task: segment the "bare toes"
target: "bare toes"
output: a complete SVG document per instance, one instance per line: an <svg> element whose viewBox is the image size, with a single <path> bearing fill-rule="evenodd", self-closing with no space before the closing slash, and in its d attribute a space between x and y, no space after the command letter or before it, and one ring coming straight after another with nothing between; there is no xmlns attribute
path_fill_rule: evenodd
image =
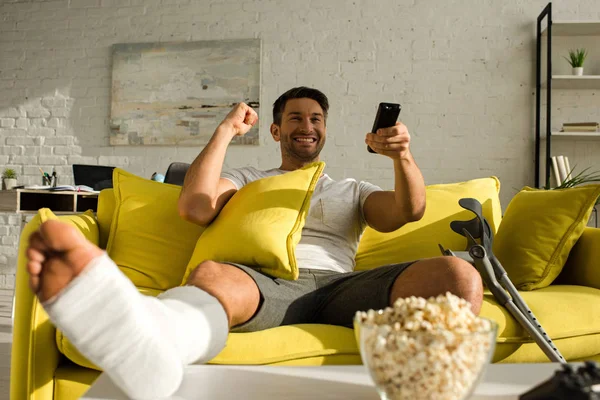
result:
<svg viewBox="0 0 600 400"><path fill-rule="evenodd" d="M26 255L29 260L34 261L41 263L43 263L44 262L46 258L44 254L35 248L33 247L28 247L26 251Z"/></svg>
<svg viewBox="0 0 600 400"><path fill-rule="evenodd" d="M42 263L41 263L37 261L30 260L27 264L27 270L30 275L35 276L40 275L40 274L42 270Z"/></svg>
<svg viewBox="0 0 600 400"><path fill-rule="evenodd" d="M38 251L39 252L44 253L48 251L49 249L41 235L40 231L39 230L32 233L29 238L29 247L34 249Z"/></svg>

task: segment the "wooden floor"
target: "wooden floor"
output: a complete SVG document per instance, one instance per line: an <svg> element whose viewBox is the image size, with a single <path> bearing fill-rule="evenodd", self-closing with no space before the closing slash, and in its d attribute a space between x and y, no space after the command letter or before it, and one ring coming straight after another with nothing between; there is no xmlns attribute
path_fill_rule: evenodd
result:
<svg viewBox="0 0 600 400"><path fill-rule="evenodd" d="M12 323L11 316L12 310L13 290L0 289L0 400L9 399L10 365L10 354L12 339Z"/></svg>

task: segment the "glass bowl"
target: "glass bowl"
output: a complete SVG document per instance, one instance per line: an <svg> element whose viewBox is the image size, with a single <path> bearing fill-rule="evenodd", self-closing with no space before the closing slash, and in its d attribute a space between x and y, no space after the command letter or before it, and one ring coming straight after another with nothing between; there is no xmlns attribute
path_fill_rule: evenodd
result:
<svg viewBox="0 0 600 400"><path fill-rule="evenodd" d="M388 324L378 324L360 321L357 315L354 320L354 326L362 360L368 371L382 400L419 399L436 399L461 400L466 399L471 395L484 373L494 352L498 326L495 322L485 318L477 317L488 322L489 329L483 332L423 331L416 332L396 331Z"/></svg>

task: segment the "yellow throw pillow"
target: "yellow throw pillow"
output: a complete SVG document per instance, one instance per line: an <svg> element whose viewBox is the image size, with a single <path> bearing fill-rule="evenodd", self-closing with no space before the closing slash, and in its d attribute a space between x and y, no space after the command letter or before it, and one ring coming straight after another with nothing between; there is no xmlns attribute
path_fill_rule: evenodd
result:
<svg viewBox="0 0 600 400"><path fill-rule="evenodd" d="M600 185L587 185L566 189L544 190L525 187L511 200L505 212L493 245L493 251L503 266L514 285L521 290L531 290L543 288L551 284L561 271L572 248L581 235L589 219L594 204L600 193Z"/></svg>
<svg viewBox="0 0 600 400"><path fill-rule="evenodd" d="M260 179L246 185L236 192L223 208L216 219L206 229L198 241L192 257L189 262L182 282L185 283L190 273L197 265L206 260L221 262L233 262L255 267L265 274L285 279L294 280L298 279L298 270L295 255L295 248L299 241L315 186L325 166L324 162L318 162L284 174Z"/></svg>
<svg viewBox="0 0 600 400"><path fill-rule="evenodd" d="M366 270L384 265L438 256L442 255L438 247L438 243L451 250L464 251L467 243L465 237L452 231L450 227L450 222L457 220L467 221L475 217L473 213L461 207L457 202L462 198L476 198L482 205L483 215L488 221L495 233L501 220L501 209L499 197L500 183L496 177L490 177L471 180L459 183L430 185L426 187L426 210L421 220L407 224L394 232L386 233L380 233L371 228L367 227L360 241L356 257L356 265L355 270Z"/></svg>
<svg viewBox="0 0 600 400"><path fill-rule="evenodd" d="M202 227L186 221L179 216L178 201L181 187L174 185L156 182L136 176L119 168L113 170L113 182L115 202L115 208L106 249L108 254L132 282L138 287L166 290L179 285L197 240L203 230Z"/></svg>
<svg viewBox="0 0 600 400"><path fill-rule="evenodd" d="M82 213L74 214L62 215L58 217L48 208L43 208L38 210L38 214L41 223L51 220L58 220L69 223L74 226L91 242L96 245L98 245L99 239L99 229L97 221L92 210L88 210Z"/></svg>

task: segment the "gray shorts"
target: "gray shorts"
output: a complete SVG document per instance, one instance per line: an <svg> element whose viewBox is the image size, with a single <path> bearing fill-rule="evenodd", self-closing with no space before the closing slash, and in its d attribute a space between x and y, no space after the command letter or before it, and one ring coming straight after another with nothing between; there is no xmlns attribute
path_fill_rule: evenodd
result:
<svg viewBox="0 0 600 400"><path fill-rule="evenodd" d="M372 309L381 309L389 306L390 291L396 278L415 261L379 267L371 270L346 273L307 269L300 269L299 277L296 281L274 278L259 272L248 266L232 263L227 263L241 269L253 278L261 292L261 303L255 315L247 322L232 328L231 332L252 332L283 325L314 323L328 324L351 327L356 312Z"/></svg>

